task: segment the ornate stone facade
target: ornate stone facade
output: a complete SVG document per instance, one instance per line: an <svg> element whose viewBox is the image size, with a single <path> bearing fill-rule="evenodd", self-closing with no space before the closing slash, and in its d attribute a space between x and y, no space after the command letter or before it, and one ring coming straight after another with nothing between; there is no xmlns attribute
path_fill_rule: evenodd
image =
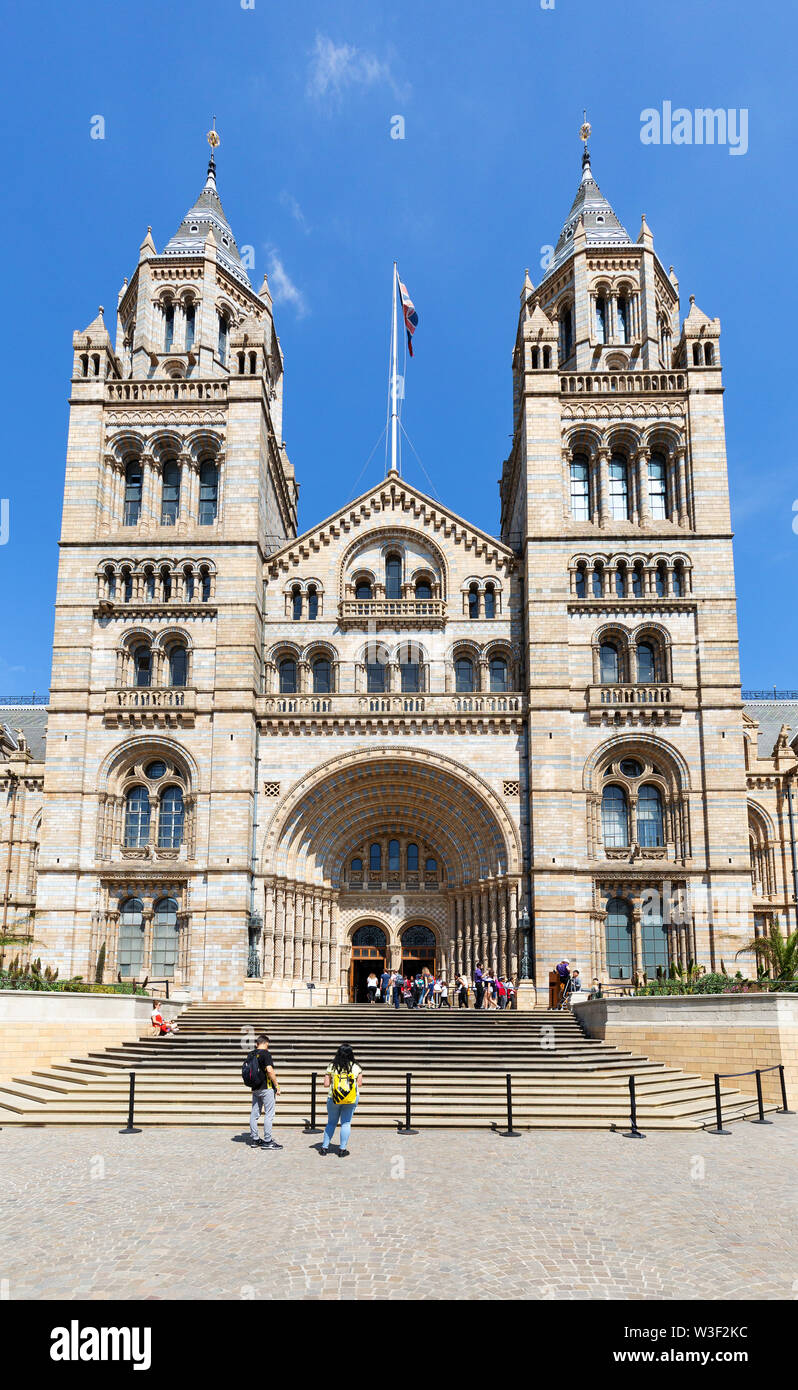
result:
<svg viewBox="0 0 798 1390"><path fill-rule="evenodd" d="M253 292L217 195L213 160L201 196L161 255L148 230L133 279L121 288L114 345L101 314L76 336L46 763L7 742L0 754L6 917L17 922L35 910L36 951L66 972L94 975L101 952L107 975L167 977L196 997L286 1003L312 983L331 1002L349 998L379 960L472 972L477 959L544 984L551 964L565 953L590 977L625 981L674 960L730 965L752 930L750 823L757 916L792 910L784 776L798 764L786 734L774 751L757 750L741 700L721 386L719 327L694 306L681 322L677 278L660 265L646 221L633 243L598 190L587 159L577 196L542 284L525 280L513 363L514 437L501 477L501 539L471 525L393 473L312 530L297 536L297 488L282 437L283 364L267 282Z"/></svg>

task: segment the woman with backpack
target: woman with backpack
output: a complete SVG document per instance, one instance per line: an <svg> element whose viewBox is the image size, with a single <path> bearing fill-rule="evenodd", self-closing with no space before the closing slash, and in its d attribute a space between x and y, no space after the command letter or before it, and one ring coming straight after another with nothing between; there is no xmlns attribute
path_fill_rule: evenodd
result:
<svg viewBox="0 0 798 1390"><path fill-rule="evenodd" d="M327 1102L328 1119L319 1152L326 1157L337 1126L340 1122L340 1138L339 1157L343 1158L349 1155L348 1145L353 1115L358 1103L363 1074L361 1069L356 1063L351 1045L342 1043L325 1075L324 1082L329 1088Z"/></svg>

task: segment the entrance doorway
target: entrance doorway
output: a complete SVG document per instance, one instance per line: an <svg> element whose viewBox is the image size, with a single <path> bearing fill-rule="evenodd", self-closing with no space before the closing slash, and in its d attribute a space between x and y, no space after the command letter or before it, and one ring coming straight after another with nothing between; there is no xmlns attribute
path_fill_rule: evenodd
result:
<svg viewBox="0 0 798 1390"><path fill-rule="evenodd" d="M369 974L374 973L379 980L387 959L387 938L382 928L375 924L368 924L357 928L352 938L352 953L349 974L349 998L352 1003L368 1003L367 980Z"/></svg>
<svg viewBox="0 0 798 1390"><path fill-rule="evenodd" d="M436 938L430 928L419 924L407 928L401 935L402 959L401 969L403 975L412 977L426 969L435 976L437 959L436 952Z"/></svg>

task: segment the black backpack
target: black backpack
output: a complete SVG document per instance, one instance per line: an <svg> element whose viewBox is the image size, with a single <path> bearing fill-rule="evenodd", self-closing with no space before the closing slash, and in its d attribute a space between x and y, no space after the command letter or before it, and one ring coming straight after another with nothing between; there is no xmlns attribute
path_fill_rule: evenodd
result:
<svg viewBox="0 0 798 1390"><path fill-rule="evenodd" d="M254 1090L261 1090L264 1085L264 1077L257 1049L249 1053L242 1065L241 1074L245 1085Z"/></svg>

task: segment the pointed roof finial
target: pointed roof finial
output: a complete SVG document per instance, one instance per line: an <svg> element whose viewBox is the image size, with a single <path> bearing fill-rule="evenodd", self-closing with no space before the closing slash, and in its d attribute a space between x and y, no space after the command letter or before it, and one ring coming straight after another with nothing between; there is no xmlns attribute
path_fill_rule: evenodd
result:
<svg viewBox="0 0 798 1390"><path fill-rule="evenodd" d="M209 180L212 176L215 183L215 176L216 170L214 153L220 144L220 138L216 130L216 118L214 114L212 121L212 128L207 134L207 141L211 149L211 153L208 168L208 174Z"/></svg>
<svg viewBox="0 0 798 1390"><path fill-rule="evenodd" d="M580 138L583 142L584 148L582 159L583 170L586 171L590 166L590 156L588 143L591 132L591 126L586 117L586 110L583 108L583 122L580 128Z"/></svg>

